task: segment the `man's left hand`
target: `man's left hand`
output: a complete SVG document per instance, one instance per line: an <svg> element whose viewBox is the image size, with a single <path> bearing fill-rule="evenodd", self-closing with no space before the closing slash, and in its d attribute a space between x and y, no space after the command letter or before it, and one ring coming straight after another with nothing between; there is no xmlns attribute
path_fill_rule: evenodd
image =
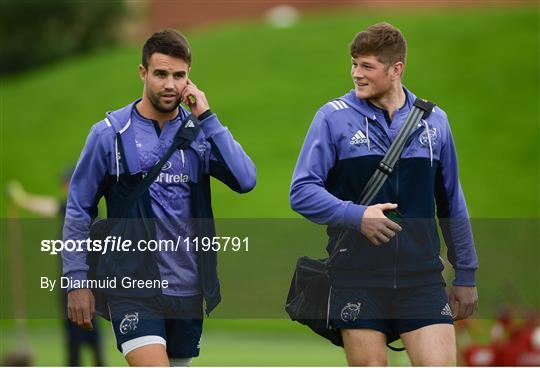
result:
<svg viewBox="0 0 540 368"><path fill-rule="evenodd" d="M477 306L478 302L478 295L477 290L475 286L453 286L450 291L449 296L449 301L451 309L453 314L454 320L458 320L465 319L471 316L474 312Z"/></svg>
<svg viewBox="0 0 540 368"><path fill-rule="evenodd" d="M192 81L188 79L188 83L182 92L182 100L190 109L192 114L198 117L206 111L210 109L209 104L206 98L205 93L198 89L196 85Z"/></svg>

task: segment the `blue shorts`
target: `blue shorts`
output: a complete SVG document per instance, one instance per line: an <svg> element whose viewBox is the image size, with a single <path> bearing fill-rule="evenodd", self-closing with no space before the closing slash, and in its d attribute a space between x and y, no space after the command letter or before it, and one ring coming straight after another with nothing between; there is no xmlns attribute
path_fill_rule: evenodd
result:
<svg viewBox="0 0 540 368"><path fill-rule="evenodd" d="M136 298L108 297L108 303L110 311L113 329L116 337L118 349L125 355L135 349L146 345L158 343L166 346L167 353L170 358L191 358L199 355L203 320L203 299L201 295L185 297L161 295L157 297L147 298Z"/></svg>
<svg viewBox="0 0 540 368"><path fill-rule="evenodd" d="M384 288L332 288L330 298L330 322L335 329L370 329L379 331L386 334L388 343L396 340L401 334L415 330L428 325L444 323L453 324L452 313L449 306L444 284L434 284L422 286L398 289Z"/></svg>

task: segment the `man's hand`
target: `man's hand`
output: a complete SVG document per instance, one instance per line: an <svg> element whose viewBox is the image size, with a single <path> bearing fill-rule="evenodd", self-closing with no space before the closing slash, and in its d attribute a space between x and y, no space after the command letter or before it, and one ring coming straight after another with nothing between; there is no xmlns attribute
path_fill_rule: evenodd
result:
<svg viewBox="0 0 540 368"><path fill-rule="evenodd" d="M449 301L451 309L453 314L454 320L458 320L465 319L471 316L474 312L477 306L478 302L478 295L477 290L475 286L453 286L450 291L449 296Z"/></svg>
<svg viewBox="0 0 540 368"><path fill-rule="evenodd" d="M188 79L187 85L182 92L182 100L190 109L193 115L198 117L210 108L204 92L200 91L192 81Z"/></svg>
<svg viewBox="0 0 540 368"><path fill-rule="evenodd" d="M379 245L382 243L388 243L397 233L403 229L399 225L385 216L383 212L397 208L397 204L386 203L384 204L379 204L368 206L363 215L361 222L361 227L360 229L362 234L375 245Z"/></svg>
<svg viewBox="0 0 540 368"><path fill-rule="evenodd" d="M87 288L83 289L74 289L68 293L68 301L67 305L68 311L68 319L69 319L83 329L89 331L93 331L92 319L95 312L95 300L92 291Z"/></svg>

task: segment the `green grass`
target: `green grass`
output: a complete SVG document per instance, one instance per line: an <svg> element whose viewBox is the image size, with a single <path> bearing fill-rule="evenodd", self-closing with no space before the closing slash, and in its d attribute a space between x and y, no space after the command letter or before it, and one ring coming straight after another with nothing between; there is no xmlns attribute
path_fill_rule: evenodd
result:
<svg viewBox="0 0 540 368"><path fill-rule="evenodd" d="M401 28L408 40L409 49L404 84L418 95L432 100L446 110L450 119L460 160L461 179L472 216L478 218L539 217L538 54L538 13L533 8L459 12L455 11L415 15L404 13L367 13L359 17L357 12L337 13L333 16L313 16L288 29L275 29L263 24L233 25L188 35L192 44L194 59L191 77L207 94L212 108L232 131L257 164L258 186L248 196L237 196L222 185L214 185L216 215L224 217L295 217L288 204L288 187L299 149L316 109L332 98L343 94L351 88L347 46L357 30L384 18ZM137 75L139 46L103 50L86 56L71 59L22 75L2 80L1 104L2 138L2 180L19 179L33 192L56 193L57 175L64 166L75 162L91 125L104 117L105 112L122 106L140 96L142 87Z"/></svg>
<svg viewBox="0 0 540 368"><path fill-rule="evenodd" d="M450 119L460 161L460 176L471 214L474 218L539 218L539 50L537 9L508 9L420 12L342 12L308 16L291 29L274 29L259 23L229 25L188 33L195 57L191 77L206 93L213 108L257 164L258 185L252 193L240 197L217 182L213 187L215 213L217 217L266 218L298 217L288 207L288 188L298 153L311 119L319 106L350 89L348 44L356 32L374 22L386 20L400 27L407 38L409 49L404 84L417 95L434 101L446 111ZM124 46L66 60L34 71L0 80L0 185L17 178L31 192L59 195L57 175L66 166L75 162L91 125L104 117L105 111L120 107L140 96L142 87L137 75L140 47ZM279 320L213 320L206 322L202 356L195 365L345 365L342 352L293 323ZM536 242L521 233L519 237L512 236L512 230L527 228L521 223L501 227L495 221L478 225L484 229L477 239L481 265L479 279L482 306L506 298L500 287L511 281L537 306L540 300L537 289L538 270L535 264L540 255ZM63 365L60 323L49 321L30 325L30 340L40 365ZM224 293L234 296L243 290L240 277L234 278L235 267L248 275L257 270L257 262L247 266L237 265L224 257ZM56 258L38 264L34 249L23 249L30 274L55 270ZM4 293L9 287L9 253L3 236L0 261ZM0 351L4 351L16 341L13 326L7 322L1 325ZM124 365L122 357L116 352L109 327L105 325L109 363ZM275 242L286 279L294 261L282 248L286 243ZM312 255L322 251L323 239L312 245ZM393 364L406 364L402 354L392 357ZM2 217L6 217L6 205L2 202L0 208ZM506 236L490 235L490 229L496 229ZM265 279L274 291L279 288Z"/></svg>
<svg viewBox="0 0 540 368"><path fill-rule="evenodd" d="M346 364L345 357L341 349L332 345L312 334L307 333L306 328L284 320L207 320L205 324L201 344L201 356L194 359L193 366L342 366ZM65 346L63 340L63 327L59 321L43 320L30 321L27 329L32 332L26 338L34 358L33 365L50 366L65 364ZM103 338L103 347L107 366L126 366L124 359L116 348L116 343L109 324L101 320L99 324ZM2 342L0 352L12 351L20 345L20 337L16 340L16 330L13 324L4 324L0 335ZM389 358L393 365L408 365L408 359L405 353L390 352ZM82 361L84 365L94 365L93 357L89 348L85 347L82 351Z"/></svg>

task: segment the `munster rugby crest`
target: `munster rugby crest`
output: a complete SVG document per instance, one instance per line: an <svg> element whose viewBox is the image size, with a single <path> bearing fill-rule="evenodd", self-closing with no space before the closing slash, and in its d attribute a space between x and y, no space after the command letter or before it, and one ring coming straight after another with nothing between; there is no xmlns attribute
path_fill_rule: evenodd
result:
<svg viewBox="0 0 540 368"><path fill-rule="evenodd" d="M124 319L121 321L119 329L121 333L122 334L126 334L131 331L134 331L137 327L139 320L138 316L138 312L133 313L135 314L126 314Z"/></svg>
<svg viewBox="0 0 540 368"><path fill-rule="evenodd" d="M348 322L353 321L357 319L360 311L361 303L359 302L357 303L347 303L347 304L341 311L340 317L344 322Z"/></svg>
<svg viewBox="0 0 540 368"><path fill-rule="evenodd" d="M429 140L428 137L428 132L425 130L421 133L419 137L419 141L422 145L426 147L430 145L430 141L432 146L436 144L438 140L439 136L439 132L438 132L437 128L430 128L428 129L429 133Z"/></svg>

